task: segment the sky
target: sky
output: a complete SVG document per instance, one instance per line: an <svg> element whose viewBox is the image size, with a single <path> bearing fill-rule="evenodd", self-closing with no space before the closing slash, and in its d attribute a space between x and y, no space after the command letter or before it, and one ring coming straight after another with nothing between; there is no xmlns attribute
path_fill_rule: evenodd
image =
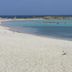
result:
<svg viewBox="0 0 72 72"><path fill-rule="evenodd" d="M0 0L0 15L72 15L72 0Z"/></svg>

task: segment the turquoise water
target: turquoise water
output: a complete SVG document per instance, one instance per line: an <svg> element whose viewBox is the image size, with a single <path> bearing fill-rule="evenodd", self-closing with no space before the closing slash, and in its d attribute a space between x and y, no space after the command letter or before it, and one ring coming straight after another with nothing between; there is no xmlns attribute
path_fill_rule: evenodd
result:
<svg viewBox="0 0 72 72"><path fill-rule="evenodd" d="M4 23L8 26L27 26L25 27L30 26L28 27L33 26L72 26L72 20L33 20L29 21L20 21L10 22Z"/></svg>
<svg viewBox="0 0 72 72"><path fill-rule="evenodd" d="M19 32L25 33L32 34L36 35L49 37L50 36L51 37L60 38L72 40L72 20L29 20L31 21L27 20L25 21L18 21L12 22L8 22L1 24L4 26L10 27L10 30L14 31Z"/></svg>

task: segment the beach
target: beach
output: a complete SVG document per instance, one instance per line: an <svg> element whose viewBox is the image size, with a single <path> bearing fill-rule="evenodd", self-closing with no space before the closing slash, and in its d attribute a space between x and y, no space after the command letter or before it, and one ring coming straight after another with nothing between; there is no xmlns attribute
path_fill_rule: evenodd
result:
<svg viewBox="0 0 72 72"><path fill-rule="evenodd" d="M6 27L0 26L0 72L72 72L72 41L63 40L61 39L57 39L45 37L38 36L30 34L20 33L11 31Z"/></svg>

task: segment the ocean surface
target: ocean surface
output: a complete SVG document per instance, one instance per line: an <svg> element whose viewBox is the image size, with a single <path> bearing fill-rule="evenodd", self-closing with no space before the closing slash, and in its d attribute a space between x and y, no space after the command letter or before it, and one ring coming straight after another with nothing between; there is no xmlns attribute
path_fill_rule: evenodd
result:
<svg viewBox="0 0 72 72"><path fill-rule="evenodd" d="M72 20L24 20L26 21L21 21L7 22L0 24L3 26L10 27L10 30L17 32L25 33L30 34L34 34L35 35L49 37L60 38L70 40L72 40Z"/></svg>

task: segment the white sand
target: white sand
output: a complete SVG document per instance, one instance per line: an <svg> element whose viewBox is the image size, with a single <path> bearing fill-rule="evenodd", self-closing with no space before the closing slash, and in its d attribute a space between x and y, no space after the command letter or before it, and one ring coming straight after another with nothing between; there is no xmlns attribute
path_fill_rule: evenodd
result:
<svg viewBox="0 0 72 72"><path fill-rule="evenodd" d="M19 33L14 32L6 30L5 28L1 27L0 28L0 72L72 72L72 41L59 40L48 38L42 37L31 35Z"/></svg>

